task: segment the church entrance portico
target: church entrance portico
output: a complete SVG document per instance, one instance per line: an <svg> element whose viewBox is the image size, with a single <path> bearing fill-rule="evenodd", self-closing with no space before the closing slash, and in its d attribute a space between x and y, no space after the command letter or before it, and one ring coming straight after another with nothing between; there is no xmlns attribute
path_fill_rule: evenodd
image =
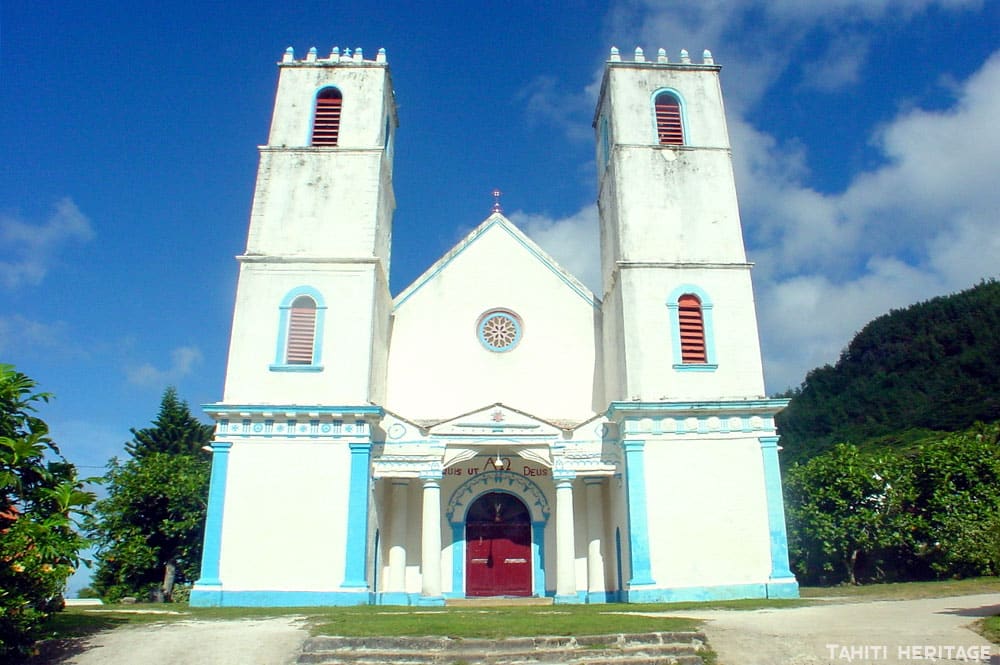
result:
<svg viewBox="0 0 1000 665"><path fill-rule="evenodd" d="M466 550L466 595L475 597L490 596L528 596L532 595L531 534L530 514L524 503L511 494L503 492L487 492L472 503L467 513L465 530Z"/></svg>

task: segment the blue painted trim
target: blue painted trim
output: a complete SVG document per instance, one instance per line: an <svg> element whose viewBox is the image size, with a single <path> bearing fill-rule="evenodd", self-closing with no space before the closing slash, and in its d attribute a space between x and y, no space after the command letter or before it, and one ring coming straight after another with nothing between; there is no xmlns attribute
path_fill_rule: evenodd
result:
<svg viewBox="0 0 1000 665"><path fill-rule="evenodd" d="M644 463L644 440L626 440L621 443L625 454L626 480L626 501L628 516L628 523L630 570L629 586L656 584L651 575Z"/></svg>
<svg viewBox="0 0 1000 665"><path fill-rule="evenodd" d="M587 592L583 591L579 591L575 594L567 595L554 595L553 598L555 604L587 604Z"/></svg>
<svg viewBox="0 0 1000 665"><path fill-rule="evenodd" d="M445 599L443 595L441 596L420 596L416 598L415 605L420 606L441 606L445 605Z"/></svg>
<svg viewBox="0 0 1000 665"><path fill-rule="evenodd" d="M272 364L268 366L270 371L281 372L321 372L324 368L320 365L299 365L277 364Z"/></svg>
<svg viewBox="0 0 1000 665"><path fill-rule="evenodd" d="M718 368L718 364L673 364L673 369L677 371L688 372L715 372Z"/></svg>
<svg viewBox="0 0 1000 665"><path fill-rule="evenodd" d="M762 583L753 583L749 584L736 584L730 585L632 589L625 590L625 602L632 603L659 603L760 598L768 598L766 584Z"/></svg>
<svg viewBox="0 0 1000 665"><path fill-rule="evenodd" d="M604 604L617 601L617 593L604 591L602 592L586 592L586 604Z"/></svg>
<svg viewBox="0 0 1000 665"><path fill-rule="evenodd" d="M405 592L383 592L376 594L376 604L381 605L408 606L413 605L413 595Z"/></svg>
<svg viewBox="0 0 1000 665"><path fill-rule="evenodd" d="M799 585L795 580L788 582L770 582L766 585L768 598L777 598L781 599L796 598L800 597L799 590Z"/></svg>
<svg viewBox="0 0 1000 665"><path fill-rule="evenodd" d="M681 114L682 133L684 141L681 145L691 145L689 134L689 127L686 115L686 102L682 94L676 89L669 87L665 87L657 89L653 92L650 98L650 108L652 112L653 131L654 143L657 145L669 146L678 144L660 144L659 139L659 133L656 120L655 103L657 97L664 92L672 96L677 100Z"/></svg>
<svg viewBox="0 0 1000 665"><path fill-rule="evenodd" d="M350 606L371 604L372 598L368 591L350 592L258 590L233 590L221 592L221 603L213 606L230 607L304 607L327 606ZM190 602L191 606L207 606L201 603L204 599L202 594L197 594L193 589Z"/></svg>
<svg viewBox="0 0 1000 665"><path fill-rule="evenodd" d="M499 214L495 214L471 233L453 249L397 296L393 304L394 311L406 302L426 284L434 278L487 231L497 224L576 294L596 310L600 310L601 302L585 286L578 282L567 273L535 243Z"/></svg>
<svg viewBox="0 0 1000 665"><path fill-rule="evenodd" d="M770 579L784 582L790 579L794 582L794 577L789 567L789 561L786 524L783 501L783 495L778 454L778 436L759 437L762 454L770 539L771 569Z"/></svg>
<svg viewBox="0 0 1000 665"><path fill-rule="evenodd" d="M216 441L211 444L212 452L212 460L209 491L207 506L200 578L195 585L201 591L206 593L205 598L215 597L219 589L209 590L203 587L221 587L220 565L225 498L228 472L229 454L233 443Z"/></svg>
<svg viewBox="0 0 1000 665"><path fill-rule="evenodd" d="M366 571L368 540L368 531L370 460L371 443L350 443L350 484L347 511L347 534L345 546L345 570L342 588L367 587Z"/></svg>
<svg viewBox="0 0 1000 665"><path fill-rule="evenodd" d="M532 539L533 573L534 580L533 589L534 595L542 598L545 594L545 571L544 564L545 558L544 535L546 522L532 522Z"/></svg>
<svg viewBox="0 0 1000 665"><path fill-rule="evenodd" d="M452 593L457 594L457 597L464 597L465 593L465 556L466 552L465 529L465 522L451 522L452 534Z"/></svg>
<svg viewBox="0 0 1000 665"><path fill-rule="evenodd" d="M262 405L258 404L252 405L211 403L200 405L206 413L213 414L237 412L245 412L253 414L274 413L291 413L348 414L366 415L382 417L385 412L381 406L369 405L282 405L278 404L272 405Z"/></svg>
<svg viewBox="0 0 1000 665"><path fill-rule="evenodd" d="M721 413L732 415L754 414L763 416L768 415L773 415L788 405L790 399L762 399L758 400L730 400L687 402L629 402L621 401L611 402L606 414L609 419L614 420L636 413L647 415L652 412L674 413L681 412L694 414L700 411L707 411L714 415Z"/></svg>
<svg viewBox="0 0 1000 665"><path fill-rule="evenodd" d="M522 326L518 317L511 311L504 309L495 309L488 311L481 316L477 325L477 335L481 344L489 351L496 353L505 353L514 349L519 343L522 337ZM496 317L502 318L509 322L513 325L515 332L515 336L513 340L505 346L500 347L495 346L486 339L485 334L485 325L487 321Z"/></svg>
<svg viewBox="0 0 1000 665"><path fill-rule="evenodd" d="M279 318L275 362L268 367L273 371L293 371L283 368L292 367L310 367L319 366L318 372L321 369L325 323L326 304L320 292L312 286L304 285L295 288L286 293L279 306ZM310 297L316 303L316 318L314 330L313 349L313 357L310 365L290 365L285 361L287 350L287 339L290 309L295 299L302 296ZM306 369L296 371L310 371Z"/></svg>
<svg viewBox="0 0 1000 665"><path fill-rule="evenodd" d="M713 304L707 293L699 286L692 284L683 284L672 291L668 297L666 303L668 310L674 365L675 370L679 367L704 368L690 371L712 371L718 368L714 338L714 327ZM696 296L701 304L704 338L706 350L706 364L683 363L681 351L679 311L679 297L688 294Z"/></svg>

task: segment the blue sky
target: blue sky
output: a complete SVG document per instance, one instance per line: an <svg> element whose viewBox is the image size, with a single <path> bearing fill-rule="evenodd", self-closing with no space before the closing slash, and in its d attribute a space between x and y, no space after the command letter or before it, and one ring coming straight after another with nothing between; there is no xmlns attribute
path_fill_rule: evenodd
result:
<svg viewBox="0 0 1000 665"><path fill-rule="evenodd" d="M493 187L501 188L506 214L596 291L598 255L591 120L601 68L609 47L712 51L722 70L748 253L757 264L754 275L769 391L799 384L809 368L834 360L856 330L881 312L969 286L998 272L1000 186L1000 3L975 0L829 0L504 3L216 3L34 2L6 0L0 13L0 362L13 363L57 397L43 412L66 456L93 475L155 416L164 387L171 384L194 406L221 399L239 253L244 249L259 146L266 140L279 60L285 48L363 47L367 57L386 47L399 106L392 290L396 294L489 213Z"/></svg>

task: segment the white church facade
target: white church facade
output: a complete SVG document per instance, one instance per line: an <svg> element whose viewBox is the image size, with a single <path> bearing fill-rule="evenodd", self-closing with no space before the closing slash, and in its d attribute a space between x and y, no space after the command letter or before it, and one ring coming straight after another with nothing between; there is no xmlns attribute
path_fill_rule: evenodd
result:
<svg viewBox="0 0 1000 665"><path fill-rule="evenodd" d="M787 401L766 398L750 273L744 249L718 70L707 50L701 63L642 55L625 60L612 48L595 112L603 293L594 295L496 209L477 228L394 298L388 286L394 201L392 168L397 116L385 51L368 61L359 49L296 59L290 48L282 59L270 136L261 153L246 250L242 255L223 400L204 407L217 423L201 576L190 597L197 606L438 605L451 598L491 596L553 597L557 603L643 602L797 596L799 588L789 568L774 416Z"/></svg>

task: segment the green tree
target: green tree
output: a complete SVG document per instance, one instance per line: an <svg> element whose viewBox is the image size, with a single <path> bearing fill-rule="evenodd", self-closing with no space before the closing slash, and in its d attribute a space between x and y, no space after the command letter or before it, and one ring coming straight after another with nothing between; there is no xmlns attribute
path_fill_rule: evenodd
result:
<svg viewBox="0 0 1000 665"><path fill-rule="evenodd" d="M114 599L130 595L172 601L175 583L192 583L198 578L210 471L210 457L202 449L212 438L213 429L194 418L185 402L178 400L175 389L169 388L164 394L159 414L152 427L133 431L134 440L125 446L132 457L124 462L112 458L105 477L108 496L96 504L94 518L88 521L88 527L97 544L97 567L94 578L94 587L105 596Z"/></svg>
<svg viewBox="0 0 1000 665"><path fill-rule="evenodd" d="M75 519L85 513L95 496L85 491L74 466L65 460L49 437L47 424L35 415L37 405L50 399L48 394L34 392L37 383L9 365L0 364L0 661L22 657L30 653L46 619L62 606L62 591L68 578L79 564L79 553L88 542L77 532Z"/></svg>
<svg viewBox="0 0 1000 665"><path fill-rule="evenodd" d="M903 523L907 517L896 504L895 480L886 477L888 465L880 458L862 453L857 447L849 444L839 444L830 451L789 469L785 481L785 494L788 510L790 553L796 571L805 582L846 582L857 585L859 564L865 559L877 567L879 561L871 561L884 552L900 545L906 529Z"/></svg>
<svg viewBox="0 0 1000 665"><path fill-rule="evenodd" d="M125 444L126 451L134 458L140 459L149 453L156 452L178 455L198 455L204 445L212 439L213 426L202 423L191 414L188 404L179 399L175 388L168 386L163 395L159 412L151 427L140 429L131 428L133 440Z"/></svg>
<svg viewBox="0 0 1000 665"><path fill-rule="evenodd" d="M989 425L979 424L967 431L922 444L907 454L901 464L907 479L905 506L913 518L911 534L913 554L926 564L935 577L962 577L1000 574L1000 422Z"/></svg>
<svg viewBox="0 0 1000 665"><path fill-rule="evenodd" d="M776 418L785 450L785 463L802 462L842 441L867 447L904 447L929 434L965 429L977 421L993 422L1000 416L1000 282L990 279L960 293L937 298L880 316L865 326L842 353L836 363L811 370L800 387L786 394L792 401Z"/></svg>

